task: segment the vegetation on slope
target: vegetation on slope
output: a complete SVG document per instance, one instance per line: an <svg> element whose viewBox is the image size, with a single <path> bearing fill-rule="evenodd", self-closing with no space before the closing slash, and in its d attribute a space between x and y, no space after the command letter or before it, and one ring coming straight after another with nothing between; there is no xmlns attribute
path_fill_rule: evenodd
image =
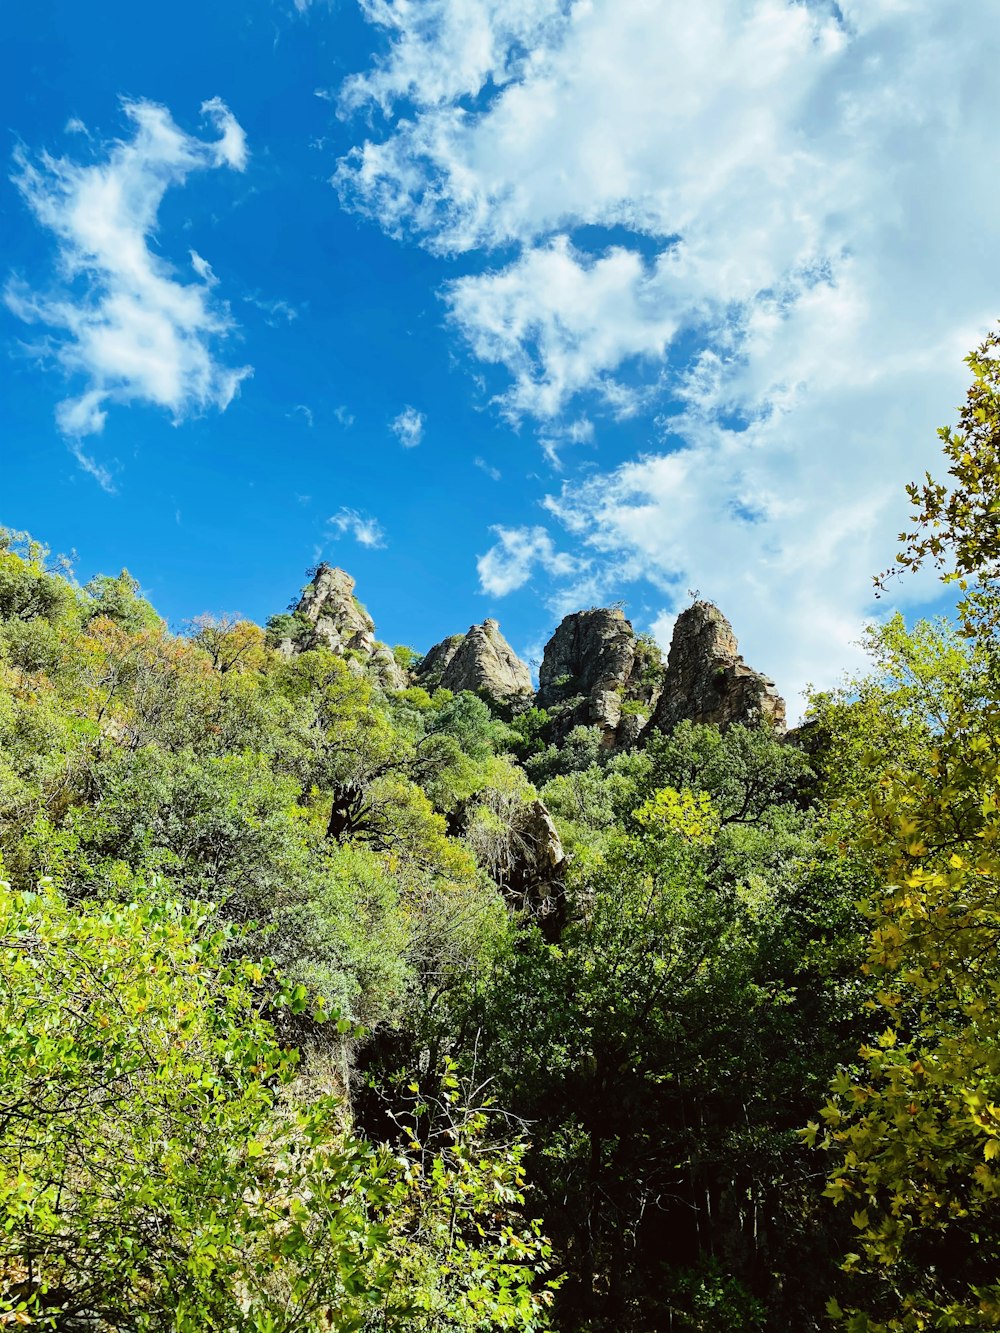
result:
<svg viewBox="0 0 1000 1333"><path fill-rule="evenodd" d="M760 1333L842 1326L854 1333L1000 1326L1000 1084L998 623L1000 381L993 338L971 359L974 381L959 430L944 437L953 483L912 489L918 517L898 565L937 561L963 594L956 623L906 627L898 618L870 631L871 675L813 700L807 725L787 741L763 729L691 725L616 752L583 726L556 745L543 709L500 719L475 695L383 688L355 662L318 647L286 655L252 623L205 617L172 635L126 573L77 587L67 566L18 533L0 539L0 1324L58 1330L563 1330L567 1333ZM569 854L561 899L512 890L526 815L541 795Z"/></svg>

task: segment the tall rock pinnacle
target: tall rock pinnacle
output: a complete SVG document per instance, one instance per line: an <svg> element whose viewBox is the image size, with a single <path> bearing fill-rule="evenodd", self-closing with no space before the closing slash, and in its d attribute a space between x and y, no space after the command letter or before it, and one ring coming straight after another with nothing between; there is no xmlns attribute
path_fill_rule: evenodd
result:
<svg viewBox="0 0 1000 1333"><path fill-rule="evenodd" d="M654 709L662 681L662 665L658 648L649 641L638 639L630 622L619 608L597 608L566 615L545 647L536 703L553 715L557 740L579 725L600 727L609 746L633 741Z"/></svg>
<svg viewBox="0 0 1000 1333"><path fill-rule="evenodd" d="M740 655L732 626L719 609L711 603L698 601L681 613L676 620L668 658L665 684L649 727L670 732L682 719L725 726L734 723L750 725L769 723L779 732L785 731L785 704L773 681L748 666Z"/></svg>
<svg viewBox="0 0 1000 1333"><path fill-rule="evenodd" d="M503 706L531 696L533 687L529 668L514 652L500 631L498 622L491 618L478 625L471 626L465 635L455 635L435 645L425 656L416 673L419 682L429 688L442 687L456 692L473 691Z"/></svg>
<svg viewBox="0 0 1000 1333"><path fill-rule="evenodd" d="M354 595L355 581L346 571L323 563L317 567L310 583L304 588L294 611L297 617L312 626L312 634L296 647L324 646L343 656L352 654L369 668L371 674L387 688L404 689L408 682L406 674L396 662L390 650L376 639L374 621ZM287 651L294 651L291 641L286 639Z"/></svg>

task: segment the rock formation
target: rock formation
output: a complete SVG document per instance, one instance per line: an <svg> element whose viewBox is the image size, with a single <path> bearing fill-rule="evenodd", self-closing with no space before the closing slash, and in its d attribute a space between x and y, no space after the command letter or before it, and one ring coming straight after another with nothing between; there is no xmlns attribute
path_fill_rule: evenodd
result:
<svg viewBox="0 0 1000 1333"><path fill-rule="evenodd" d="M560 837L550 813L542 801L537 798L525 806L516 828L517 853L514 858L506 890L520 895L525 906L531 907L538 916L546 916L556 911L564 890L566 859Z"/></svg>
<svg viewBox="0 0 1000 1333"><path fill-rule="evenodd" d="M600 727L609 746L633 742L655 709L662 684L662 665L657 647L647 641L638 639L630 622L618 608L598 608L566 615L545 647L536 704L554 717L554 738L558 741L577 725Z"/></svg>
<svg viewBox="0 0 1000 1333"><path fill-rule="evenodd" d="M768 723L783 734L786 708L772 681L743 662L730 622L714 604L698 600L678 616L666 665L653 641L638 635L619 608L596 608L566 615L545 647L535 704L550 713L550 739L558 746L575 726L596 727L608 747L632 745L654 728L669 732L682 720L719 725ZM411 679L387 647L375 638L373 620L354 595L354 579L344 571L321 563L296 604L292 616L275 618L289 626L279 646L287 653L324 645L389 689L405 689ZM432 646L415 671L415 679L424 687L474 692L502 709L528 703L533 698L530 671L504 638L494 618Z"/></svg>
<svg viewBox="0 0 1000 1333"><path fill-rule="evenodd" d="M457 692L470 691L479 694L500 705L507 705L531 696L533 689L529 667L518 658L502 634L496 619L488 619L481 625L472 625L465 635L455 635L435 645L425 656L416 673L419 683L430 689L441 687Z"/></svg>
<svg viewBox="0 0 1000 1333"><path fill-rule="evenodd" d="M306 634L282 640L282 651L290 652L316 646L323 646L356 662L387 688L402 689L409 683L406 673L397 663L390 650L375 638L373 620L354 595L355 580L343 570L324 563L318 566L311 582L303 591L293 613L299 623L311 628Z"/></svg>
<svg viewBox="0 0 1000 1333"><path fill-rule="evenodd" d="M697 723L710 723L723 727L736 722L754 726L766 721L783 734L785 727L785 704L771 680L748 666L738 652L738 645L730 623L718 608L710 603L698 600L679 615L674 628L664 685L649 727L669 731L685 718Z"/></svg>
<svg viewBox="0 0 1000 1333"><path fill-rule="evenodd" d="M457 815L453 831L463 833L481 865L485 867L513 906L530 911L539 919L551 916L564 906L566 857L556 825L545 804L532 793L489 789Z"/></svg>

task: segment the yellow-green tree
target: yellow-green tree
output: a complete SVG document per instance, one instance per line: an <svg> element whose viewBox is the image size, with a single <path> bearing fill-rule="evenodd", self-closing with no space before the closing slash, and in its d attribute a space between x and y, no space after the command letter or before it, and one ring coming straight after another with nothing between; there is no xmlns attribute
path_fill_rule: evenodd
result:
<svg viewBox="0 0 1000 1333"><path fill-rule="evenodd" d="M805 1134L830 1152L834 1162L826 1193L851 1214L857 1239L844 1267L860 1276L852 1308L829 1307L853 1333L1000 1327L1000 714L996 652L1000 602L996 579L1000 557L1000 339L994 333L968 360L974 377L957 431L941 431L952 482L909 487L917 518L894 568L900 570L936 561L946 581L960 587L959 634L971 642L967 662L955 672L955 655L939 654L937 676L922 683L926 709L915 727L898 709L888 728L896 742L888 762L868 764L874 783L865 797L858 788L841 792L856 843L869 851L886 884L869 909L872 927L865 970L877 982L872 1041L861 1050L859 1065L838 1073L831 1100ZM926 664L915 635L910 659Z"/></svg>

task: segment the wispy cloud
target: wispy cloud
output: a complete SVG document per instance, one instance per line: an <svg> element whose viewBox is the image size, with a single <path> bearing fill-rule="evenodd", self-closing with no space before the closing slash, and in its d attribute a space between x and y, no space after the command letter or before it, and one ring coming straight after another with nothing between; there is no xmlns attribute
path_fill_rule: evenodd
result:
<svg viewBox="0 0 1000 1333"><path fill-rule="evenodd" d="M548 461L555 471L561 471L563 467L560 450L566 447L593 443L595 432L593 422L585 417L566 422L551 422L539 435L539 442Z"/></svg>
<svg viewBox="0 0 1000 1333"><path fill-rule="evenodd" d="M287 301L280 298L266 298L257 293L253 293L242 298L249 304L254 306L264 314L266 322L272 327L276 327L294 322L300 315L300 310Z"/></svg>
<svg viewBox="0 0 1000 1333"><path fill-rule="evenodd" d="M216 160L225 162L234 169L241 172L245 169L249 156L245 132L220 97L215 97L204 102L201 107L201 113L211 120L223 136L213 147Z"/></svg>
<svg viewBox="0 0 1000 1333"><path fill-rule="evenodd" d="M350 536L362 546L373 549L383 548L387 545L384 531L379 521L372 516L351 508L343 507L328 520L333 536Z"/></svg>
<svg viewBox="0 0 1000 1333"><path fill-rule="evenodd" d="M218 281L210 264L202 256L192 249L189 253L192 267L200 279L208 286L214 286Z"/></svg>
<svg viewBox="0 0 1000 1333"><path fill-rule="evenodd" d="M311 408L305 404L296 404L287 415L292 418L296 414L300 414L308 427L311 429L314 425L314 414Z"/></svg>
<svg viewBox="0 0 1000 1333"><path fill-rule="evenodd" d="M343 429L348 429L355 423L355 418L345 405L338 405L334 410L333 415Z"/></svg>
<svg viewBox="0 0 1000 1333"><path fill-rule="evenodd" d="M405 448L413 448L419 445L423 439L425 423L425 418L423 414L411 406L407 406L390 422L390 428Z"/></svg>
<svg viewBox="0 0 1000 1333"><path fill-rule="evenodd" d="M70 438L69 443L70 449L79 466L85 473L93 478L103 490L110 494L117 493L112 473L108 468L96 460L84 450L80 441Z"/></svg>
<svg viewBox="0 0 1000 1333"><path fill-rule="evenodd" d="M490 529L499 540L477 560L477 569L482 591L497 596L504 596L524 586L531 578L536 568L541 568L547 575L562 578L580 575L585 569L587 562L557 550L551 536L545 528L538 526L511 528L497 526Z"/></svg>
<svg viewBox="0 0 1000 1333"><path fill-rule="evenodd" d="M147 101L125 101L123 110L133 127L133 138L112 144L103 160L88 165L44 153L36 160L18 149L14 182L39 223L54 234L58 248L58 283L45 294L14 277L3 293L8 307L21 318L56 330L44 347L67 375L83 380L83 388L60 403L55 411L61 432L77 441L104 428L108 404L149 403L169 410L177 421L192 411L227 407L250 368L229 368L216 359L215 343L232 328L228 308L214 297L215 278L207 261L192 251L189 256L197 281L186 280L170 263L149 248L166 188L183 184L193 171L221 166L242 170L248 157L244 132L218 98L204 103L201 110L221 135L208 143L179 130L166 108ZM102 470L78 450L80 461L103 483Z"/></svg>
<svg viewBox="0 0 1000 1333"><path fill-rule="evenodd" d="M489 463L478 455L473 461L475 466L485 473L492 481L499 481L502 476L501 471L497 468Z"/></svg>

